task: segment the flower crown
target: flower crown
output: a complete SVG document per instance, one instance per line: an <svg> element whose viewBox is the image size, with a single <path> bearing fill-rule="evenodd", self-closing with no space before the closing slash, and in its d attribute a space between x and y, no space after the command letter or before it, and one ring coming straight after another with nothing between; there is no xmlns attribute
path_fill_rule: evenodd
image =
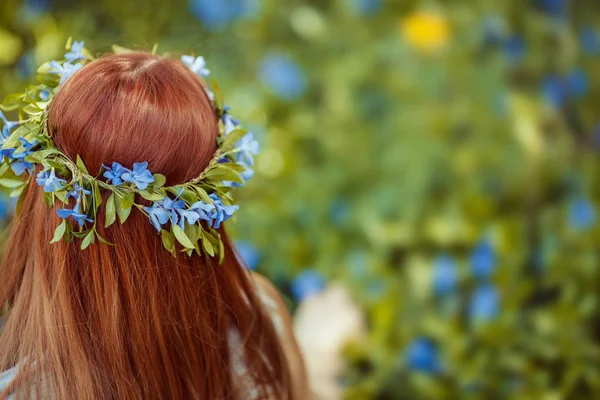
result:
<svg viewBox="0 0 600 400"><path fill-rule="evenodd" d="M242 186L253 174L253 156L258 153L259 147L252 134L243 128L224 105L221 90L213 79L210 85L212 90L206 89L219 121L218 148L205 170L196 179L174 186L166 186L166 176L148 171L148 162L135 163L129 168L116 162L102 166L98 176L91 176L79 154L74 161L53 145L52 134L47 125L47 109L60 85L87 63L94 59L81 42L68 40L64 60L46 63L39 67L37 77L39 84L30 86L23 92L7 96L1 107L5 111L18 110L19 121L8 121L0 110L3 125L0 137L0 185L13 189L10 197L17 197L17 214L19 212L24 190L30 182L34 164L40 164L43 169L35 178L36 183L43 188L43 197L49 208L57 201L63 203L56 213L64 220L56 228L51 243L63 240L71 242L74 238L81 239L81 248L85 249L97 239L101 243L113 245L99 235L96 226L102 222L106 228L119 220L122 225L127 220L133 207L145 214L161 236L164 247L176 256L176 241L187 255L204 253L222 260L224 255L223 244L217 229L238 210L238 206L233 204L232 188ZM204 57L181 56L181 61L204 81L209 76ZM101 206L105 208L105 220L99 223L96 217ZM151 202L151 206L135 203L139 197ZM102 191L111 191L110 195L103 205ZM130 51L113 45L115 54ZM76 204L72 209L67 208L71 197ZM77 224L67 223L70 218Z"/></svg>

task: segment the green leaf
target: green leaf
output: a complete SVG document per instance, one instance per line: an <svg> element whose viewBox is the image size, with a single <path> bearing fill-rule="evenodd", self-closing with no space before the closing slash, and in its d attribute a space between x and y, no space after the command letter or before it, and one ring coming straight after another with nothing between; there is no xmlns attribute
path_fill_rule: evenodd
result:
<svg viewBox="0 0 600 400"><path fill-rule="evenodd" d="M45 202L48 208L50 208L54 205L55 199L55 197L53 193L48 193L44 192L43 195L44 202Z"/></svg>
<svg viewBox="0 0 600 400"><path fill-rule="evenodd" d="M133 205L135 201L135 193L131 192L129 192L122 197L120 201L121 205L123 209L131 208Z"/></svg>
<svg viewBox="0 0 600 400"><path fill-rule="evenodd" d="M78 154L76 157L76 164L79 169L86 174L90 175L83 161Z"/></svg>
<svg viewBox="0 0 600 400"><path fill-rule="evenodd" d="M94 185L94 193L93 191L94 199L94 203L95 207L94 211L98 210L103 201L101 193L98 182L94 180L93 187Z"/></svg>
<svg viewBox="0 0 600 400"><path fill-rule="evenodd" d="M219 183L223 181L230 181L239 183L243 185L243 179L239 176L237 172L219 165L213 169L207 172L204 177L208 180L214 182Z"/></svg>
<svg viewBox="0 0 600 400"><path fill-rule="evenodd" d="M162 231L161 229L161 238L163 245L169 252L173 252L175 249L175 238L173 233L169 231L163 229Z"/></svg>
<svg viewBox="0 0 600 400"><path fill-rule="evenodd" d="M61 224L59 224L55 230L53 238L50 243L55 243L61 240L63 237L67 229L67 221L63 220Z"/></svg>
<svg viewBox="0 0 600 400"><path fill-rule="evenodd" d="M124 54L133 52L135 51L130 49L114 44L116 45L112 45L112 49L114 54Z"/></svg>
<svg viewBox="0 0 600 400"><path fill-rule="evenodd" d="M114 201L117 214L122 225L126 220L127 220L130 214L132 209L130 204L134 204L133 203L130 198L135 198L134 197L134 193L130 193L131 197L125 200L125 205L129 205L129 207L124 207L123 205L125 197L120 199L116 198L115 197Z"/></svg>
<svg viewBox="0 0 600 400"><path fill-rule="evenodd" d="M25 184L15 189L10 193L9 197L12 198L16 197L21 196L21 195L26 187L27 187L27 184Z"/></svg>
<svg viewBox="0 0 600 400"><path fill-rule="evenodd" d="M221 144L221 149L224 151L228 151L234 148L235 144L236 144L249 132L245 129L239 128L230 132L225 138L222 145Z"/></svg>
<svg viewBox="0 0 600 400"><path fill-rule="evenodd" d="M156 173L156 174L153 175L154 178L153 187L157 189L163 187L166 182L166 178L164 175Z"/></svg>
<svg viewBox="0 0 600 400"><path fill-rule="evenodd" d="M213 79L212 78L211 82L214 95L214 103L216 107L220 110L223 110L224 106L224 98L223 93L220 87L217 82Z"/></svg>
<svg viewBox="0 0 600 400"><path fill-rule="evenodd" d="M182 228L175 224L176 225L172 225L172 230L174 235L178 242L182 244L186 249L194 249L194 245L190 239L189 239L185 233Z"/></svg>
<svg viewBox="0 0 600 400"><path fill-rule="evenodd" d="M223 241L222 241L219 236L218 246L219 245L218 253L219 255L219 263L221 264L224 260L225 254Z"/></svg>
<svg viewBox="0 0 600 400"><path fill-rule="evenodd" d="M212 204L214 202L213 201L209 196L207 192L202 188L196 185L194 185L193 188L196 192L202 201L208 204Z"/></svg>
<svg viewBox="0 0 600 400"><path fill-rule="evenodd" d="M66 197L66 193L63 191L56 191L58 192L54 192L55 196L62 202L66 204L68 203L68 201Z"/></svg>
<svg viewBox="0 0 600 400"><path fill-rule="evenodd" d="M113 246L115 246L115 244L108 241L102 237L101 236L96 230L95 232L96 238L103 244Z"/></svg>
<svg viewBox="0 0 600 400"><path fill-rule="evenodd" d="M214 257L215 253L214 248L210 241L209 241L207 237L203 237L202 242L203 249L205 250L207 254L208 254L212 257Z"/></svg>
<svg viewBox="0 0 600 400"><path fill-rule="evenodd" d="M108 199L105 206L105 213L106 211L105 220L105 227L108 227L114 223L116 219L116 214L114 194L113 192Z"/></svg>
<svg viewBox="0 0 600 400"><path fill-rule="evenodd" d="M167 194L160 192L152 192L148 190L144 190L139 192L140 196L147 200L152 201L160 200L165 198Z"/></svg>
<svg viewBox="0 0 600 400"><path fill-rule="evenodd" d="M25 112L25 113L33 116L37 115L41 115L43 112L43 111L33 104L29 104L23 108L23 112Z"/></svg>
<svg viewBox="0 0 600 400"><path fill-rule="evenodd" d="M24 181L19 179L2 178L1 180L0 178L0 185L4 186L8 188L15 188L24 184Z"/></svg>
<svg viewBox="0 0 600 400"><path fill-rule="evenodd" d="M90 230L84 238L81 244L81 249L83 250L87 248L90 244L94 243L95 239L95 234L94 230Z"/></svg>

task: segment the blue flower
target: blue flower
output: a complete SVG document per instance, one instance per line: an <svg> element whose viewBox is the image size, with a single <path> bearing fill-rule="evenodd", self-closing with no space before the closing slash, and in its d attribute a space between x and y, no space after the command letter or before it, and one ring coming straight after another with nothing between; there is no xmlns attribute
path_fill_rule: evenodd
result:
<svg viewBox="0 0 600 400"><path fill-rule="evenodd" d="M71 51L66 53L65 57L69 62L73 62L79 60L84 60L86 59L85 54L84 56L82 52L84 47L84 41L74 41L71 47Z"/></svg>
<svg viewBox="0 0 600 400"><path fill-rule="evenodd" d="M185 55L181 57L181 61L187 66L196 74L201 77L206 77L210 75L210 70L206 68L206 63L205 58L201 56L194 58L194 56L189 55Z"/></svg>
<svg viewBox="0 0 600 400"><path fill-rule="evenodd" d="M36 64L34 56L32 51L27 51L20 57L17 63L17 72L19 76L23 79L27 79L33 75L36 70Z"/></svg>
<svg viewBox="0 0 600 400"><path fill-rule="evenodd" d="M246 241L236 241L235 244L238 253L244 262L247 267L251 270L256 270L260 260L260 253L256 247L250 242Z"/></svg>
<svg viewBox="0 0 600 400"><path fill-rule="evenodd" d="M2 112L1 110L0 112L0 118L3 122L2 132L1 130L2 138L4 139L8 138L10 135L10 131L21 122L17 121L8 121Z"/></svg>
<svg viewBox="0 0 600 400"><path fill-rule="evenodd" d="M525 53L525 44L523 40L520 36L513 36L506 39L504 43L504 51L509 61L514 64L521 62L524 57Z"/></svg>
<svg viewBox="0 0 600 400"><path fill-rule="evenodd" d="M72 64L69 62L60 63L56 61L51 61L49 64L50 68L48 72L60 75L60 80L59 85L61 85L71 76L76 72L84 66L80 63Z"/></svg>
<svg viewBox="0 0 600 400"><path fill-rule="evenodd" d="M590 202L587 198L580 196L572 200L569 205L569 224L574 228L578 230L585 230L594 226L596 219L596 213L594 204Z"/></svg>
<svg viewBox="0 0 600 400"><path fill-rule="evenodd" d="M211 225L216 229L220 228L221 223L226 221L238 210L239 206L237 205L225 206L222 202L220 198L214 193L208 195L213 201L215 208L209 216L211 219Z"/></svg>
<svg viewBox="0 0 600 400"><path fill-rule="evenodd" d="M76 183L76 181L73 185L73 190L69 191L66 196L67 199L71 197L72 197L78 201L80 200L82 195L90 195L91 193L90 191L78 185L80 184Z"/></svg>
<svg viewBox="0 0 600 400"><path fill-rule="evenodd" d="M499 311L500 303L499 295L497 290L492 284L485 284L477 287L471 297L469 307L469 314L471 319L476 320L490 320L496 317Z"/></svg>
<svg viewBox="0 0 600 400"><path fill-rule="evenodd" d="M570 95L576 98L582 97L587 91L589 84L587 74L581 69L572 69L566 78L566 84Z"/></svg>
<svg viewBox="0 0 600 400"><path fill-rule="evenodd" d="M38 142L35 139L32 143L20 136L19 140L22 144L23 150L19 149L4 149L1 154L7 156L10 160L12 169L15 173L18 176L27 170L31 171L33 164L24 160L27 156L33 153L32 148L36 146Z"/></svg>
<svg viewBox="0 0 600 400"><path fill-rule="evenodd" d="M319 271L309 269L302 272L293 279L290 286L291 294L297 301L301 301L306 298L312 295L320 292L325 289L325 280Z"/></svg>
<svg viewBox="0 0 600 400"><path fill-rule="evenodd" d="M214 213L216 208L214 204L206 203L202 201L195 202L190 208L194 211L199 215L199 219L207 221L210 221L212 217L211 217Z"/></svg>
<svg viewBox="0 0 600 400"><path fill-rule="evenodd" d="M65 219L71 217L75 219L79 226L83 226L86 221L92 223L93 219L88 218L86 214L82 214L80 211L80 203L77 203L72 210L66 209L57 209L57 213L59 217Z"/></svg>
<svg viewBox="0 0 600 400"><path fill-rule="evenodd" d="M49 171L43 171L39 173L36 178L36 181L39 186L44 186L44 192L52 192L60 190L66 185L66 181L62 179L56 177L54 167Z"/></svg>
<svg viewBox="0 0 600 400"><path fill-rule="evenodd" d="M446 254L437 257L433 267L433 287L436 294L441 295L447 295L453 293L456 287L457 279L457 269L455 260L450 256Z"/></svg>
<svg viewBox="0 0 600 400"><path fill-rule="evenodd" d="M224 28L244 14L245 9L243 0L221 0L217 1L211 0L191 0L189 7L190 11L197 19L201 21L207 30L213 31L217 31Z"/></svg>
<svg viewBox="0 0 600 400"><path fill-rule="evenodd" d="M152 224L156 229L159 233L162 225L166 224L169 220L169 213L158 203L154 203L152 207L144 207L144 210L147 212Z"/></svg>
<svg viewBox="0 0 600 400"><path fill-rule="evenodd" d="M549 103L554 107L559 108L563 106L565 102L568 97L568 92L566 87L563 81L559 76L552 75L545 78L542 85L542 91L544 96Z"/></svg>
<svg viewBox="0 0 600 400"><path fill-rule="evenodd" d="M596 30L592 27L585 27L580 30L579 37L582 49L586 53L592 55L596 55L600 53L600 39L598 34Z"/></svg>
<svg viewBox="0 0 600 400"><path fill-rule="evenodd" d="M503 17L498 15L493 14L486 16L483 20L483 34L484 42L489 45L495 46L500 45L506 36L507 26L506 28L506 23Z"/></svg>
<svg viewBox="0 0 600 400"><path fill-rule="evenodd" d="M556 17L562 17L566 15L568 0L538 0L539 6L546 12Z"/></svg>
<svg viewBox="0 0 600 400"><path fill-rule="evenodd" d="M49 99L50 93L49 91L44 89L40 91L39 96L41 100L46 101Z"/></svg>
<svg viewBox="0 0 600 400"><path fill-rule="evenodd" d="M441 364L439 358L437 346L435 344L431 339L424 337L418 337L411 342L405 352L405 360L408 367L414 370L434 374L441 371Z"/></svg>
<svg viewBox="0 0 600 400"><path fill-rule="evenodd" d="M261 62L259 70L259 79L278 97L285 100L294 100L300 97L306 91L306 79L303 71L293 59L285 54L277 53L270 53Z"/></svg>
<svg viewBox="0 0 600 400"><path fill-rule="evenodd" d="M232 132L239 125L239 121L238 120L233 118L229 112L230 108L229 106L225 106L223 112L222 119L225 129L225 136Z"/></svg>
<svg viewBox="0 0 600 400"><path fill-rule="evenodd" d="M149 185L150 183L154 182L154 178L151 172L147 170L148 162L144 162L142 163L134 163L133 167L133 171L128 170L122 174L122 180L127 182L134 183L137 188L141 190L145 190Z"/></svg>
<svg viewBox="0 0 600 400"><path fill-rule="evenodd" d="M356 14L363 15L371 15L375 14L381 10L382 6L382 0L350 0L349 4L351 8Z"/></svg>
<svg viewBox="0 0 600 400"><path fill-rule="evenodd" d="M109 180L111 184L117 186L123 184L123 178L122 178L125 173L131 173L131 170L127 169L117 162L113 162L111 168L103 164L102 166L105 170L103 176Z"/></svg>
<svg viewBox="0 0 600 400"><path fill-rule="evenodd" d="M254 139L254 135L249 131L247 134L243 136L241 140L236 144L234 149L237 153L237 162L239 162L250 167L254 164L253 156L258 154L260 149L258 142Z"/></svg>
<svg viewBox="0 0 600 400"><path fill-rule="evenodd" d="M482 241L476 246L471 255L470 259L472 272L475 277L482 280L490 278L496 266L496 256L494 250L488 241Z"/></svg>

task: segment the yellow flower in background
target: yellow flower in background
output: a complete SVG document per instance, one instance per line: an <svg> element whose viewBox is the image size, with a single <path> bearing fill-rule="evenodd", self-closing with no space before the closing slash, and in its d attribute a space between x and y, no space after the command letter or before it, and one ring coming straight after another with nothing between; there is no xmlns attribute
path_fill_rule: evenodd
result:
<svg viewBox="0 0 600 400"><path fill-rule="evenodd" d="M424 11L418 11L405 18L401 22L401 29L402 35L410 45L420 50L427 51L434 51L440 49L447 43L450 29L447 20L441 14Z"/></svg>

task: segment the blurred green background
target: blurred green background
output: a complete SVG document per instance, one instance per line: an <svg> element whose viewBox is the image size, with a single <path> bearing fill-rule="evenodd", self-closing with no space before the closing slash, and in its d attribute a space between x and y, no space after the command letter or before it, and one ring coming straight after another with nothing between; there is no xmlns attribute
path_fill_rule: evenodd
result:
<svg viewBox="0 0 600 400"><path fill-rule="evenodd" d="M112 43L148 51L158 42L158 52L204 54L212 73L223 87L228 105L261 142L254 181L238 195L243 206L230 228L248 265L272 278L293 306L331 281L343 281L365 312L369 337L346 348L347 367L339 383L348 399L476 398L547 399L588 399L600 397L599 231L595 207L600 197L598 176L600 143L600 91L597 83L600 64L600 2L589 0L455 0L451 1L381 0L133 0L26 0L6 0L0 10L0 92L1 98L34 79L36 64L62 57L67 37L86 41L86 48L98 53L109 52ZM12 215L12 200L0 200L0 214L6 222Z"/></svg>

